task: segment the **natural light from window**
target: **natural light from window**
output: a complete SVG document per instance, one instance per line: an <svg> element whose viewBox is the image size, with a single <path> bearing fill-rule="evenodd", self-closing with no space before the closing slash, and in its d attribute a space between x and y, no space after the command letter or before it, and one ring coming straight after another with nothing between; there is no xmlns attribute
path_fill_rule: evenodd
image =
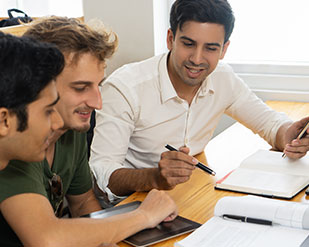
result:
<svg viewBox="0 0 309 247"><path fill-rule="evenodd" d="M83 0L0 0L1 3L0 8L0 17L8 17L7 9L15 8L19 9L23 11L27 14L32 17L39 17L49 15L53 15L73 17L83 17ZM18 16L18 13L13 12L13 16Z"/></svg>
<svg viewBox="0 0 309 247"><path fill-rule="evenodd" d="M308 32L309 17L308 13L309 7L309 0L229 0L235 14L236 20L234 31L231 37L231 44L224 60L255 62L263 61L267 63L302 63L309 64L309 30Z"/></svg>

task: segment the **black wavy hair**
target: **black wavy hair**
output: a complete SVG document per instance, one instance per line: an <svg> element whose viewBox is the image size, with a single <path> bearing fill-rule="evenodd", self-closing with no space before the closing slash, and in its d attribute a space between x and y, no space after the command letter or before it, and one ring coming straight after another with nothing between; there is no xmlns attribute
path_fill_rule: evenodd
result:
<svg viewBox="0 0 309 247"><path fill-rule="evenodd" d="M16 114L18 122L17 130L21 132L26 129L28 120L27 105L37 99L40 92L53 80L60 74L64 67L64 58L61 52L53 45L37 41L33 39L25 37L18 37L0 32L0 107L4 107L8 109L10 113Z"/></svg>
<svg viewBox="0 0 309 247"><path fill-rule="evenodd" d="M172 6L170 14L170 26L175 38L177 28L181 29L184 23L188 21L194 21L204 23L206 22L220 24L224 26L225 32L225 36L224 43L228 41L233 30L234 26L235 18L232 10L230 5L227 0L176 0Z"/></svg>

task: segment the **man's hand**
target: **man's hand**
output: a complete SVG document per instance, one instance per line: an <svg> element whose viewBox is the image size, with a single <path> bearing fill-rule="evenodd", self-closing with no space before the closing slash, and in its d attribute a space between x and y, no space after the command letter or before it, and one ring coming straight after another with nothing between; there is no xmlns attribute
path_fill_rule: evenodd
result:
<svg viewBox="0 0 309 247"><path fill-rule="evenodd" d="M153 189L148 194L145 199L139 207L137 210L147 217L147 222L149 223L148 228L152 228L158 225L160 222L165 221L165 222L174 220L178 214L176 204L166 192Z"/></svg>
<svg viewBox="0 0 309 247"><path fill-rule="evenodd" d="M309 150L309 129L308 129L306 134L305 135L302 139L297 139L297 137L309 120L309 117L305 117L307 118L304 118L299 121L294 122L287 130L285 134L285 140L286 144L283 151L289 158L291 158L295 159L303 157Z"/></svg>
<svg viewBox="0 0 309 247"><path fill-rule="evenodd" d="M188 147L183 147L178 150L181 152L175 151L168 151L161 154L161 159L158 165L158 174L156 184L158 189L163 189L167 190L172 189L178 184L188 181L192 173L195 168L195 166L198 162L193 156L188 155L190 151Z"/></svg>

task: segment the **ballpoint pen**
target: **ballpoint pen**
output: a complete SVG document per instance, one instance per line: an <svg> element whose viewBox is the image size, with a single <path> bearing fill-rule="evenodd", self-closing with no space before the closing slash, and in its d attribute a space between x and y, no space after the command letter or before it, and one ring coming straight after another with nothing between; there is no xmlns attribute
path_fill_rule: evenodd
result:
<svg viewBox="0 0 309 247"><path fill-rule="evenodd" d="M214 176L217 174L211 169L206 166L200 162L197 163L199 164L195 165L202 170ZM166 144L165 148L166 148L171 151L180 151L175 148L168 144Z"/></svg>
<svg viewBox="0 0 309 247"><path fill-rule="evenodd" d="M306 125L301 131L297 137L296 139L302 139L305 135L306 137L306 132L309 127L309 120ZM284 152L282 155L282 157L285 157L286 156Z"/></svg>
<svg viewBox="0 0 309 247"><path fill-rule="evenodd" d="M272 225L272 221L261 219L248 217L244 216L232 215L228 214L224 214L222 217L225 219L238 220L238 221L251 223L265 225Z"/></svg>

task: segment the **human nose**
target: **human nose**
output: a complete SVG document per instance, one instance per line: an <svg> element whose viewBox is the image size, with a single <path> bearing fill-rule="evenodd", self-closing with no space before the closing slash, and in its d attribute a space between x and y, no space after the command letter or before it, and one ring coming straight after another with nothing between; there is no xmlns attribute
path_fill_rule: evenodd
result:
<svg viewBox="0 0 309 247"><path fill-rule="evenodd" d="M87 102L88 107L95 109L99 109L98 110L102 108L102 100L100 90L98 86L97 88L96 88L90 93L88 97L89 97L88 101Z"/></svg>
<svg viewBox="0 0 309 247"><path fill-rule="evenodd" d="M56 130L62 128L64 124L64 122L59 112L55 109L54 114L52 116L52 124L51 126L52 130Z"/></svg>
<svg viewBox="0 0 309 247"><path fill-rule="evenodd" d="M196 48L193 52L190 58L190 60L193 64L198 65L202 64L204 62L204 58L203 49L199 48Z"/></svg>

